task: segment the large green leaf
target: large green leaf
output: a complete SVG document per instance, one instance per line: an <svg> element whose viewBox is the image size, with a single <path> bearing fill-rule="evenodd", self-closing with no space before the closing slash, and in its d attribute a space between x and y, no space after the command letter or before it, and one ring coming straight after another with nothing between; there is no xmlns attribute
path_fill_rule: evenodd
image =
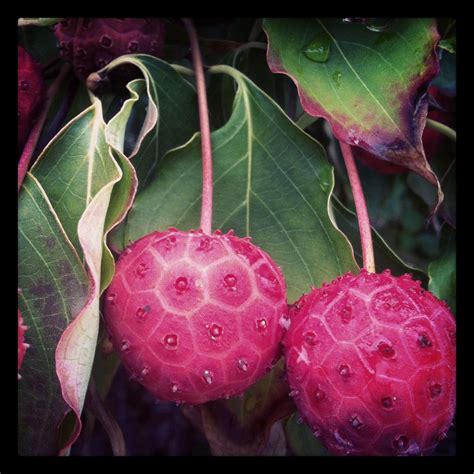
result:
<svg viewBox="0 0 474 474"><path fill-rule="evenodd" d="M43 189L35 177L29 174L24 183L19 196L18 209L18 285L20 289L19 306L28 329L26 339L30 346L26 354L21 371L22 378L18 386L18 419L19 453L23 455L56 455L59 449L57 437L57 430L68 408L61 395L60 383L56 376L55 363L55 352L57 344L63 331L83 307L86 301L89 280L77 254L66 235Z"/></svg>
<svg viewBox="0 0 474 474"><path fill-rule="evenodd" d="M114 259L105 245L105 239L110 229L122 220L134 197L137 185L135 171L122 152L123 133L120 128L125 129L131 108L126 103L111 123L109 132L103 119L101 102L92 96L92 104L62 129L44 150L32 169L31 174L43 188L58 219L62 224L66 237L70 239L87 270L89 278L87 299L80 310L66 327L59 328L60 337L55 348L55 365L49 366L49 378L60 384L63 398L75 414L77 422L75 430L68 444L76 439L80 429L80 417L89 381L96 346L99 323L99 295L111 280L114 270ZM38 327L48 326L44 316L38 320ZM58 405L61 415L65 413L64 407ZM55 428L54 437L58 436ZM31 285L37 284L32 280Z"/></svg>
<svg viewBox="0 0 474 474"><path fill-rule="evenodd" d="M348 270L357 269L349 242L333 224L328 214L328 201L333 188L333 169L327 162L323 148L309 136L294 125L272 99L262 92L248 78L226 65L210 68L213 73L228 73L234 77L238 86L232 116L226 125L212 134L214 161L214 228L224 230L233 229L240 236L252 236L255 243L268 251L282 268L287 281L290 301L296 299L312 285L317 286ZM125 237L126 244L152 231L173 226L185 229L198 228L201 193L201 156L199 135L195 135L187 144L170 152L162 159L150 184L138 195L128 216Z"/></svg>
<svg viewBox="0 0 474 474"><path fill-rule="evenodd" d="M301 19L265 19L263 27L269 39L268 62L272 72L288 74L297 85L303 109L311 115L324 117L329 121L337 138L348 143L358 145L382 159L406 167L419 174L438 187L438 200L443 200L438 180L425 158L421 137L424 128L428 104L427 86L440 69L435 47L439 37L434 19L424 18L395 19L386 32L374 32L359 24L345 24L340 20L305 18ZM320 55L314 60L307 56L309 47Z"/></svg>
<svg viewBox="0 0 474 474"><path fill-rule="evenodd" d="M453 314L456 314L456 231L446 224L442 227L441 240L441 252L439 258L430 264L428 270L430 279L429 284L429 290L435 294L440 299L446 300Z"/></svg>

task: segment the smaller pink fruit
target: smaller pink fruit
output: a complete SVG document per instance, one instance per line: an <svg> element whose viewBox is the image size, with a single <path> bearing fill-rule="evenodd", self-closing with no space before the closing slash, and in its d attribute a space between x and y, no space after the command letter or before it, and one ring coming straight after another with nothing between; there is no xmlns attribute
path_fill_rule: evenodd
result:
<svg viewBox="0 0 474 474"><path fill-rule="evenodd" d="M160 58L163 53L165 33L165 25L163 21L157 18L66 18L55 26L55 35L58 41L61 56L72 64L76 76L81 80L85 80L90 73L100 70L117 57L127 54L149 54ZM127 81L137 72L135 67L125 68L121 65L121 79Z"/></svg>
<svg viewBox="0 0 474 474"><path fill-rule="evenodd" d="M447 306L408 275L395 277L387 270L380 274L369 273L363 269L357 276L349 273L299 299L290 313L290 326L283 340L288 379L295 401L300 413L328 450L336 455L401 456L430 454L449 429L455 412L456 396L456 323Z"/></svg>

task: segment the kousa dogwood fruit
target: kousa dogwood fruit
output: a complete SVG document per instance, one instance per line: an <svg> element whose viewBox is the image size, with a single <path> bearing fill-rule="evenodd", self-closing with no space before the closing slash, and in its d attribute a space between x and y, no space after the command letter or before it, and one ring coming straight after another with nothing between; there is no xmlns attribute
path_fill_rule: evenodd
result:
<svg viewBox="0 0 474 474"><path fill-rule="evenodd" d="M165 26L163 21L157 18L67 18L56 24L54 32L58 42L61 56L72 64L76 76L81 80L85 80L89 74L104 67L115 58L127 54L149 54L160 58L163 53L165 34ZM111 73L121 76L125 80L132 78L136 71L132 66L124 65Z"/></svg>
<svg viewBox="0 0 474 474"><path fill-rule="evenodd" d="M117 262L116 273L104 296L103 314L113 344L130 376L148 389L157 399L190 404L199 404L240 394L267 372L280 356L280 344L288 314L285 281L280 270L267 253L250 242L248 238L238 238L231 232L223 234L218 231L208 235L200 231L186 232L170 229L164 232L154 232L140 239L124 250Z"/></svg>
<svg viewBox="0 0 474 474"><path fill-rule="evenodd" d="M21 377L19 373L25 355L26 349L30 346L25 341L24 335L26 330L28 329L23 322L22 316L18 308L18 378L20 379Z"/></svg>
<svg viewBox="0 0 474 474"><path fill-rule="evenodd" d="M381 274L369 273L364 270L356 275L348 273L302 297L290 310L290 325L283 340L288 379L295 402L303 418L330 452L337 455L425 455L431 453L450 427L455 412L456 322L446 304L427 291L408 274L398 277L393 276L387 270Z"/></svg>
<svg viewBox="0 0 474 474"><path fill-rule="evenodd" d="M40 64L22 47L18 45L18 141L20 153L23 148L43 102L45 93L44 88L44 84Z"/></svg>

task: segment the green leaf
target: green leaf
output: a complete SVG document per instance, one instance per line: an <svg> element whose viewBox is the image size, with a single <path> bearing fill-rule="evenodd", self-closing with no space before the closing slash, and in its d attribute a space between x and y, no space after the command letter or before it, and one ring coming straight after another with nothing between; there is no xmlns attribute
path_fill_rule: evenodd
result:
<svg viewBox="0 0 474 474"><path fill-rule="evenodd" d="M144 75L148 100L148 107L141 131L134 149L128 157L132 162L136 170L139 182L139 188L142 189L147 183L161 157L169 150L186 142L197 129L199 125L196 92L189 82L184 79L167 63L152 56L139 54L122 56L111 62L99 72L105 73L123 64L131 64L137 66Z"/></svg>
<svg viewBox="0 0 474 474"><path fill-rule="evenodd" d="M63 331L56 347L56 366L48 367L59 380L64 401L72 408L78 422L69 444L76 439L81 428L80 417L90 377L97 340L99 321L99 302L100 294L110 281L114 272L114 259L104 242L110 229L121 221L130 206L136 191L136 177L134 169L123 154L119 137L123 137L120 127L125 128L130 113L126 103L113 120L111 130L107 129L103 119L101 102L92 96L92 104L62 129L43 151L31 172L43 188L65 232L88 269L89 281L87 300L78 314Z"/></svg>
<svg viewBox="0 0 474 474"><path fill-rule="evenodd" d="M30 346L26 353L21 372L22 377L18 385L18 420L19 453L23 455L56 455L59 450L57 438L57 430L67 411L67 406L61 395L61 389L55 368L55 351L62 332L81 310L86 301L89 279L76 251L68 239L60 222L45 192L35 177L29 174L24 183L19 196L18 209L18 285L20 289L19 305L28 330L26 334L26 341Z"/></svg>
<svg viewBox="0 0 474 474"><path fill-rule="evenodd" d="M297 86L303 107L310 115L324 117L329 121L336 137L345 142L357 145L384 160L406 167L422 176L438 188L438 200L442 202L442 192L437 178L425 158L421 137L424 128L428 102L426 88L438 72L439 68L435 47L439 37L434 19L397 19L392 22L389 29L382 33L371 31L363 25L345 24L340 20L306 18L302 19L275 19L265 19L263 26L269 40L268 61L271 71L289 75ZM331 40L330 47L319 39L323 49L328 50L327 60L318 63L304 55L309 42L324 35Z"/></svg>
<svg viewBox="0 0 474 474"><path fill-rule="evenodd" d="M58 44L53 32L50 28L38 28L34 26L23 27L18 29L18 42L39 62L44 65L58 56Z"/></svg>
<svg viewBox="0 0 474 474"><path fill-rule="evenodd" d="M442 229L441 236L441 252L439 258L430 264L428 269L429 277L429 290L442 300L446 300L453 314L456 314L456 231L449 226L445 224Z"/></svg>
<svg viewBox="0 0 474 474"><path fill-rule="evenodd" d="M403 261L388 245L380 234L372 226L372 234L377 272L381 272L386 269L390 269L393 274L398 276L407 273L412 274L414 278L420 280L426 287L427 281L427 275L421 270ZM356 214L342 204L334 195L332 199L334 213L336 221L339 227L349 239L354 249L355 254L362 266L362 253L360 245L360 236L357 217Z"/></svg>
<svg viewBox="0 0 474 474"><path fill-rule="evenodd" d="M78 252L83 253L79 243L77 226L86 208L98 192L109 183L111 178L119 179L119 171L115 162L109 158L109 148L105 140L105 125L102 120L100 107L96 104L90 106L64 127L42 152L31 171L44 188L69 238Z"/></svg>
<svg viewBox="0 0 474 474"><path fill-rule="evenodd" d="M294 124L273 101L240 72L226 66L219 66L209 69L213 73L229 73L238 83L232 117L225 126L212 133L214 172L214 228L224 230L233 229L240 237L250 235L256 244L267 250L282 268L286 278L290 302L296 299L312 285L318 286L324 281L328 282L345 271L357 269L349 242L334 226L328 213L328 203L333 187L333 169L327 162L323 148ZM173 226L185 229L198 228L201 194L201 156L199 135L195 135L187 144L168 153L161 161L151 182L137 197L128 216L124 242L129 243L152 231Z"/></svg>
<svg viewBox="0 0 474 474"><path fill-rule="evenodd" d="M314 435L310 428L304 423L302 421L297 413L294 413L287 421L285 427L285 432L288 445L294 455L299 456L330 456L329 452L324 447L321 443Z"/></svg>

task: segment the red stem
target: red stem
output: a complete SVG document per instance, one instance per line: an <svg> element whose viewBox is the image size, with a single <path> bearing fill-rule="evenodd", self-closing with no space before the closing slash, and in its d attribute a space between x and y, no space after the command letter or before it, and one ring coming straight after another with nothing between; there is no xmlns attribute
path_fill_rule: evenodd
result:
<svg viewBox="0 0 474 474"><path fill-rule="evenodd" d="M205 80L203 64L199 46L197 33L191 19L183 18L182 20L184 24L190 40L193 62L196 78L201 135L202 165L202 179L203 183L202 192L201 217L200 226L205 234L210 234L212 230L213 183L211 138Z"/></svg>
<svg viewBox="0 0 474 474"><path fill-rule="evenodd" d="M363 258L363 266L368 272L375 273L375 263L371 230L370 222L365 199L359 176L350 145L339 141L348 175L356 208L356 212L358 220Z"/></svg>
<svg viewBox="0 0 474 474"><path fill-rule="evenodd" d="M29 135L18 164L18 192L20 191L22 184L27 172L40 136L47 117L48 112L59 88L70 69L70 65L66 63L60 71L57 77L46 93L46 98L40 114L35 123Z"/></svg>

